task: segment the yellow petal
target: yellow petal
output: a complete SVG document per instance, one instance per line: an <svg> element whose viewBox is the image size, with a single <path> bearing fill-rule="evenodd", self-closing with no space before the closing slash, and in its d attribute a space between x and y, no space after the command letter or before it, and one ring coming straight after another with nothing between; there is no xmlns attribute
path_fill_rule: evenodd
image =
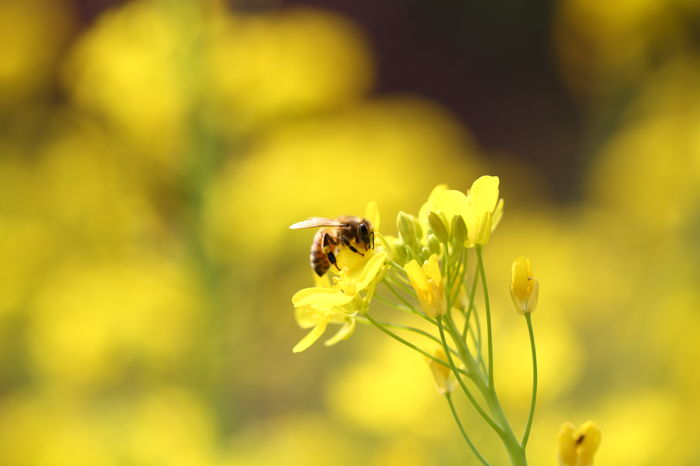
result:
<svg viewBox="0 0 700 466"><path fill-rule="evenodd" d="M456 190L445 190L437 193L433 205L433 210L444 214L448 223L446 224L450 225L453 217L457 215L466 216L468 209L468 202L467 197L463 192Z"/></svg>
<svg viewBox="0 0 700 466"><path fill-rule="evenodd" d="M589 466L593 464L593 457L599 447L601 440L601 433L597 426L591 421L586 421L579 429L576 434L576 442L578 446L579 465L584 466Z"/></svg>
<svg viewBox="0 0 700 466"><path fill-rule="evenodd" d="M470 206L472 210L475 214L480 215L486 212L493 212L498 202L499 190L499 178L496 176L481 176L473 183L469 192Z"/></svg>
<svg viewBox="0 0 700 466"><path fill-rule="evenodd" d="M428 215L430 211L436 211L436 208L434 207L435 199L437 198L438 194L448 189L447 184L443 184L435 186L431 192L428 198L427 202L422 205L419 211L419 219L422 223L426 224L428 221Z"/></svg>
<svg viewBox="0 0 700 466"><path fill-rule="evenodd" d="M574 438L574 434L575 426L572 424L567 422L562 424L559 431L557 440L558 446L558 453L559 461L561 466L576 466L577 455L576 450L576 446Z"/></svg>
<svg viewBox="0 0 700 466"><path fill-rule="evenodd" d="M353 296L345 294L340 290L332 288L313 287L300 290L293 296L292 301L295 307L313 306L320 308L329 308L347 305L352 301Z"/></svg>
<svg viewBox="0 0 700 466"><path fill-rule="evenodd" d="M376 253L369 259L364 268L356 286L358 292L365 289L377 276L385 262L387 257L387 253L383 251Z"/></svg>
<svg viewBox="0 0 700 466"><path fill-rule="evenodd" d="M440 286L442 282L442 278L438 258L436 254L432 254L423 266L423 270L426 276L433 279L437 286Z"/></svg>
<svg viewBox="0 0 700 466"><path fill-rule="evenodd" d="M356 320L352 317L350 320L340 327L340 329L330 338L324 342L324 345L328 347L334 345L339 342L347 339L351 337L354 332Z"/></svg>
<svg viewBox="0 0 700 466"><path fill-rule="evenodd" d="M428 288L428 283L422 269L419 265L417 261L414 259L407 263L404 267L413 288L418 292L425 292Z"/></svg>
<svg viewBox="0 0 700 466"><path fill-rule="evenodd" d="M498 225L503 217L504 201L503 199L499 199L499 200L493 213L493 218L492 222L491 231L495 230Z"/></svg>
<svg viewBox="0 0 700 466"><path fill-rule="evenodd" d="M304 338L295 345L293 349L292 348L293 353L298 353L303 351L307 349L314 343L318 340L325 331L327 326L327 321L323 320L316 325Z"/></svg>
<svg viewBox="0 0 700 466"><path fill-rule="evenodd" d="M450 392L454 389L456 381L453 376L449 367L447 367L439 363L432 359L428 359L428 363L434 378L436 389L440 394L444 395ZM447 361L447 357L443 349L439 348L434 353L435 357L443 361Z"/></svg>
<svg viewBox="0 0 700 466"><path fill-rule="evenodd" d="M376 201L370 201L365 208L364 217L366 219L371 223L373 227L375 232L379 230L380 226L380 215L378 207Z"/></svg>
<svg viewBox="0 0 700 466"><path fill-rule="evenodd" d="M310 328L315 326L322 320L326 319L327 312L323 310L310 306L304 306L302 307L295 307L294 311L295 319L298 325L302 328Z"/></svg>

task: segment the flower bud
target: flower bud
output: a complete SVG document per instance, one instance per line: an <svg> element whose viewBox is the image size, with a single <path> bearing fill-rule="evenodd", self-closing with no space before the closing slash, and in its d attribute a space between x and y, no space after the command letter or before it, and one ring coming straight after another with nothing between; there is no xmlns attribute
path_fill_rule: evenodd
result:
<svg viewBox="0 0 700 466"><path fill-rule="evenodd" d="M397 225L400 237L405 244L410 245L414 245L418 243L419 239L419 233L416 227L417 223L413 216L402 211L397 215Z"/></svg>
<svg viewBox="0 0 700 466"><path fill-rule="evenodd" d="M428 363L434 378L436 389L441 395L445 395L453 390L456 385L456 381L449 367L439 363L432 359L428 359ZM438 348L434 353L434 357L443 361L447 361L447 357L443 349L444 348Z"/></svg>
<svg viewBox="0 0 700 466"><path fill-rule="evenodd" d="M424 246L423 246L420 251L420 255L421 259L427 260L431 255L431 252L428 247Z"/></svg>
<svg viewBox="0 0 700 466"><path fill-rule="evenodd" d="M431 318L435 318L446 313L445 291L445 284L440 270L440 266L436 255L432 255L421 267L415 259L411 261L403 267L408 276L410 282L425 313Z"/></svg>
<svg viewBox="0 0 700 466"><path fill-rule="evenodd" d="M400 239L394 244L394 251L398 260L402 262L406 261L409 257L408 248L403 243Z"/></svg>
<svg viewBox="0 0 700 466"><path fill-rule="evenodd" d="M557 441L558 445L558 453L559 461L561 466L593 466L593 458L601 442L601 433L598 427L591 421L587 421L577 430L573 424L567 422L562 425L559 432Z"/></svg>
<svg viewBox="0 0 700 466"><path fill-rule="evenodd" d="M512 279L510 289L511 296L516 310L523 315L532 313L536 308L538 300L539 282L533 278L529 259L523 256L521 256L514 261L512 265Z"/></svg>
<svg viewBox="0 0 700 466"><path fill-rule="evenodd" d="M448 237L447 228L443 219L440 215L433 211L428 213L428 220L431 229L436 238L441 242L446 242Z"/></svg>
<svg viewBox="0 0 700 466"><path fill-rule="evenodd" d="M439 255L441 250L441 245L439 239L432 233L428 235L428 248L431 253L431 254L435 254Z"/></svg>
<svg viewBox="0 0 700 466"><path fill-rule="evenodd" d="M455 215L452 220L452 233L455 244L460 244L464 243L467 238L467 228L464 220L461 215Z"/></svg>

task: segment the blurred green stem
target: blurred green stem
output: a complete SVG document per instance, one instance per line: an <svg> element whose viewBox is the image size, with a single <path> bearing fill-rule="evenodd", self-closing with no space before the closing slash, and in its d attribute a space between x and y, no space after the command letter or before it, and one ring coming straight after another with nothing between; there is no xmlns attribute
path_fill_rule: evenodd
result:
<svg viewBox="0 0 700 466"><path fill-rule="evenodd" d="M533 327L532 328L531 314L528 312L525 316L528 328L531 348L533 371L532 394L528 418L525 430L521 444L523 449L525 449L528 441L533 420L536 401L538 379L537 368L536 348Z"/></svg>
<svg viewBox="0 0 700 466"><path fill-rule="evenodd" d="M387 328L394 328L409 331L423 336L432 340L438 344L443 345L439 338L436 337L427 331L406 325L390 323L386 322L380 322L375 320L375 323ZM365 324L370 324L375 325L365 316L357 316L356 318L358 322ZM450 347L450 351L454 354L458 354L456 350ZM448 367L447 363L443 364Z"/></svg>
<svg viewBox="0 0 700 466"><path fill-rule="evenodd" d="M477 411L482 417L496 432L500 436L503 434L502 430L483 409L473 395L465 383L461 376L461 370L457 368L450 352L445 350L450 368L453 371L460 386L467 397ZM441 339L444 348L449 348L445 335L441 317L439 317L437 321ZM474 377L474 382L478 384L478 377Z"/></svg>
<svg viewBox="0 0 700 466"><path fill-rule="evenodd" d="M481 278L484 300L486 316L488 357L488 365L489 387L495 392L494 372L493 349L491 316L490 303L487 283L482 254L482 246L477 244L476 249L478 262L478 266Z"/></svg>
<svg viewBox="0 0 700 466"><path fill-rule="evenodd" d="M401 337L387 328L379 322L374 319L368 314L364 315L364 316L370 323L395 340L422 354L426 357L446 367L451 367L448 363L436 357L414 344ZM449 359L449 354L450 350L449 346L444 345ZM458 371L466 375L469 373L458 368Z"/></svg>
<svg viewBox="0 0 700 466"><path fill-rule="evenodd" d="M453 416L455 420L464 439L482 464L486 466L489 466L489 464L484 458L469 438L459 418L453 403L450 391L444 395L448 403Z"/></svg>

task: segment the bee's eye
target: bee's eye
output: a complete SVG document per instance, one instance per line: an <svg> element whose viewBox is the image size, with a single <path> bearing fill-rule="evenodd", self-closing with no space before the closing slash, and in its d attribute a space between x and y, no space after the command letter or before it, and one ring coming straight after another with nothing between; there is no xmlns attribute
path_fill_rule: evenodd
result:
<svg viewBox="0 0 700 466"><path fill-rule="evenodd" d="M361 224L360 225L360 233L364 236L368 234L368 229L367 224L363 223Z"/></svg>

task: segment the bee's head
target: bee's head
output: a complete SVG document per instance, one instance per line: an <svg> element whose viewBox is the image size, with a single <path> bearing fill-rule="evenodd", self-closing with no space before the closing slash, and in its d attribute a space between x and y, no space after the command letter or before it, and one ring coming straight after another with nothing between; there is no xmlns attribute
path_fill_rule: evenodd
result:
<svg viewBox="0 0 700 466"><path fill-rule="evenodd" d="M363 218L359 225L358 230L358 237L359 243L364 244L366 248L374 247L373 243L374 235L373 228L370 222Z"/></svg>

